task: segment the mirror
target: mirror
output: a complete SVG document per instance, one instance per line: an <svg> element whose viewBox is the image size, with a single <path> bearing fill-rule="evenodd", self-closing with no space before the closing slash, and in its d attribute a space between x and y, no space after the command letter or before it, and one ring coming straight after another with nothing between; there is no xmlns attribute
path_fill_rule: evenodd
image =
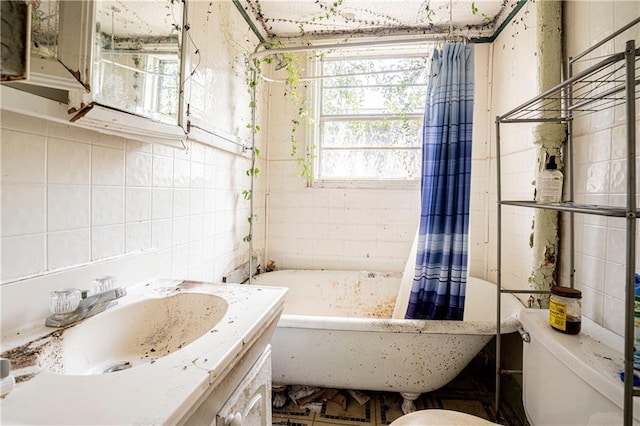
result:
<svg viewBox="0 0 640 426"><path fill-rule="evenodd" d="M97 103L153 119L167 124L178 124L180 79L180 51L183 20L183 0L156 0L152 2L141 0L97 0L96 5L96 28L92 85L93 98Z"/></svg>

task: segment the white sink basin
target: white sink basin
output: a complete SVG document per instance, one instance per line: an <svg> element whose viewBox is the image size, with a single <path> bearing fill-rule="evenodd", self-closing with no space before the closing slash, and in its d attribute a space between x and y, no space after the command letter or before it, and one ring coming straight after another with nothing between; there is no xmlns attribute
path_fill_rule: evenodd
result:
<svg viewBox="0 0 640 426"><path fill-rule="evenodd" d="M113 307L66 330L41 351L38 362L41 369L51 373L66 375L87 375L109 373L151 363L174 352L179 350L213 329L227 312L228 304L223 298L210 294L184 292L165 297L147 299L122 306Z"/></svg>

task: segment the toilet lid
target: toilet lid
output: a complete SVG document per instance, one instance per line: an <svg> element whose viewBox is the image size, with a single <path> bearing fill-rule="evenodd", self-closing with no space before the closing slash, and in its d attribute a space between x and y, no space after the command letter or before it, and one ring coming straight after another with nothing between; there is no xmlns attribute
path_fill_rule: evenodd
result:
<svg viewBox="0 0 640 426"><path fill-rule="evenodd" d="M450 410L431 409L412 412L399 418L392 422L390 426L414 426L437 425L454 425L458 426L473 425L495 425L498 423L493 423L479 417L464 413Z"/></svg>

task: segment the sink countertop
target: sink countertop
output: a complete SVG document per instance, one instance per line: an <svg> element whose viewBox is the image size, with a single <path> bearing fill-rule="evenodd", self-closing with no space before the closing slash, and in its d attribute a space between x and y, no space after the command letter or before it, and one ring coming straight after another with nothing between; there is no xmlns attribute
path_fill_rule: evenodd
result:
<svg viewBox="0 0 640 426"><path fill-rule="evenodd" d="M196 402L213 386L223 383L226 372L237 363L270 323L277 320L283 310L285 288L227 284L209 284L192 281L170 280L155 280L128 288L128 294L110 311L147 298L168 296L180 292L213 294L226 300L229 306L225 315L212 329L183 348L152 363L137 366L128 370L98 375L62 375L41 371L36 365L23 365L11 372L18 376L27 372L15 389L0 401L0 412L3 424L175 424L185 417ZM56 329L45 328L43 323L2 336L2 352L51 333Z"/></svg>

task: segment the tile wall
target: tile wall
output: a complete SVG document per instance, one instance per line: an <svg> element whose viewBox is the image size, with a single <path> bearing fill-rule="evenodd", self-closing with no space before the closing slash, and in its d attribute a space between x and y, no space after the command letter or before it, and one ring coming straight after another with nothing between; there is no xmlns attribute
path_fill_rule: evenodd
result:
<svg viewBox="0 0 640 426"><path fill-rule="evenodd" d="M1 279L6 282L27 276L154 248L160 250L160 275L165 276L219 281L223 274L248 259L248 245L241 240L248 232L249 203L242 199L241 191L249 185L244 171L250 166L247 158L193 142L187 152L159 145L147 144L4 111L1 117L2 260ZM257 224L255 244L259 250L264 243L264 222ZM262 197L256 197L257 212L263 211Z"/></svg>
<svg viewBox="0 0 640 426"><path fill-rule="evenodd" d="M618 334L623 335L624 322L625 238L625 220L619 219L580 215L576 215L576 282L583 293L583 314ZM610 205L624 206L626 202L626 165L625 111L621 106L577 119L574 124L576 201ZM589 2L569 1L565 9L567 55L574 56L640 16L640 3L633 1ZM625 42L630 39L636 39L636 48L640 43L640 25L637 25L598 49L593 54L596 58L624 50ZM640 102L636 100L636 140L640 144ZM577 71L589 65L595 61L582 61L576 64ZM568 259L568 251L564 250L564 260ZM640 256L636 256L636 265L640 265Z"/></svg>
<svg viewBox="0 0 640 426"><path fill-rule="evenodd" d="M516 107L537 94L537 73L531 72L538 64L536 41L536 4L528 1L520 11L516 20L506 26L503 32L489 48L490 88L487 105L488 109L487 121L491 133L489 141L487 192L487 212L488 242L485 246L486 250L486 279L496 283L497 241L497 186L496 141L495 118ZM507 199L533 199L536 162L536 154L530 125L509 124L501 126L502 182L502 198ZM532 257L529 241L534 213L531 209L511 208L503 208L502 213L502 247L503 259L501 273L503 288L528 288L528 279L531 273Z"/></svg>

